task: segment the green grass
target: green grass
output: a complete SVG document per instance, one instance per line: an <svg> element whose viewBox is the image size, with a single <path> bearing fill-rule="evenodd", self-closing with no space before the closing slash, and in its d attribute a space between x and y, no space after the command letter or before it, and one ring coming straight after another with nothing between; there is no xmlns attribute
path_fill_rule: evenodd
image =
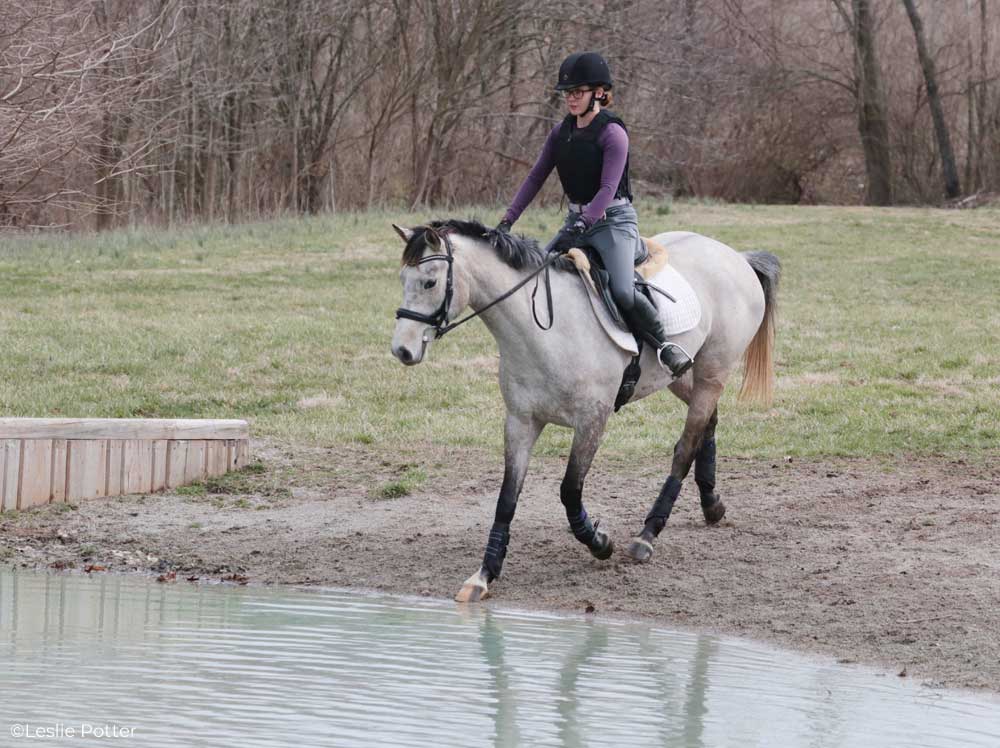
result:
<svg viewBox="0 0 1000 748"><path fill-rule="evenodd" d="M496 346L483 326L472 322L436 344L423 365L404 369L388 353L399 298L398 267L401 247L389 223L416 224L441 213L377 212L226 227L136 230L79 237L52 235L0 239L0 328L5 349L0 361L0 415L17 416L247 418L255 435L291 443L357 445L413 460L430 443L458 453L467 446L501 453L503 407L496 381ZM720 453L743 456L953 454L998 447L1000 431L1000 211L773 207L674 202L638 204L643 234L675 229L700 231L741 249L767 248L785 264L777 345L778 387L774 407L760 411L735 402L732 386L721 403ZM601 453L625 461L668 455L682 424L683 410L671 396L661 395L630 405L613 419ZM561 221L556 210L531 210L516 229L544 239ZM550 426L537 448L543 454L563 454L569 447L570 433ZM496 220L498 209L457 209L451 214Z"/></svg>
<svg viewBox="0 0 1000 748"><path fill-rule="evenodd" d="M268 470L264 464L258 461L250 464L241 470L227 473L221 476L207 478L203 489L210 495L229 495L240 496L253 493L269 500L285 499L292 495L286 484L291 477L285 470Z"/></svg>
<svg viewBox="0 0 1000 748"><path fill-rule="evenodd" d="M382 484L371 491L372 498L388 499L399 498L410 494L426 482L428 477L426 472L414 465L405 465L399 478Z"/></svg>

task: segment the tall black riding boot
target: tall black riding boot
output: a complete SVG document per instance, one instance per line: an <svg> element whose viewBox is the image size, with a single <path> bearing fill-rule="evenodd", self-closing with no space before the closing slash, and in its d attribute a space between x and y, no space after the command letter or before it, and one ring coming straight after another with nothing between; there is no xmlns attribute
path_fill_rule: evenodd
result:
<svg viewBox="0 0 1000 748"><path fill-rule="evenodd" d="M633 334L640 336L657 350L659 363L670 370L674 378L679 378L692 366L693 360L679 345L665 340L665 335L655 307L642 293L635 291L632 310L622 310L623 315Z"/></svg>

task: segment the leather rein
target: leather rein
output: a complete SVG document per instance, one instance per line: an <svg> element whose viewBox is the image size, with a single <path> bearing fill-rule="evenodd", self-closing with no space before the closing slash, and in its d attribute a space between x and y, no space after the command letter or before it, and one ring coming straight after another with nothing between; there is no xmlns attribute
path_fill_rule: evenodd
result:
<svg viewBox="0 0 1000 748"><path fill-rule="evenodd" d="M553 253L535 270L510 289L482 308L453 323L448 323L448 312L453 298L454 288L454 249L447 230L427 229L440 239L445 248L445 254L435 254L421 258L416 265L434 261L447 261L446 286L444 300L432 314L425 314L401 307L396 310L396 319L404 318L427 324L435 330L434 340L438 339L455 328L476 317L508 298L533 279L537 281L531 295L533 316L536 323L542 330L550 330L554 321L554 314L549 272L549 268L562 255ZM548 326L544 326L538 318L535 308L535 299L538 289L538 277L543 271L547 298ZM425 333L424 343L430 342Z"/></svg>

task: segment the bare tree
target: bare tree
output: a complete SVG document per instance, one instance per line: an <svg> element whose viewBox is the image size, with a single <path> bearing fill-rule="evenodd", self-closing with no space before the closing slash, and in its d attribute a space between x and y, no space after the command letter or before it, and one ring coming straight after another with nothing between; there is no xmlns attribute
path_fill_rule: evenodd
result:
<svg viewBox="0 0 1000 748"><path fill-rule="evenodd" d="M94 211L94 200L78 170L65 169L65 164L75 162L93 167L94 118L117 92L93 90L90 81L115 50L111 40L96 48L88 34L71 34L88 20L86 11L55 1L29 4L0 3L0 17L3 22L0 38L0 218L4 226L27 226L52 224L55 215L66 216Z"/></svg>
<svg viewBox="0 0 1000 748"><path fill-rule="evenodd" d="M997 138L1000 128L1000 96L991 102L990 89L990 78L988 66L990 25L987 13L987 0L979 0L979 23L980 43L979 66L980 70L977 84L978 94L975 98L977 114L977 169L981 181L985 182L992 178L994 182L994 188L1000 188L1000 158ZM987 162L987 154L992 154L993 163ZM995 85L995 75L992 81Z"/></svg>
<svg viewBox="0 0 1000 748"><path fill-rule="evenodd" d="M561 58L573 51L595 48L610 60L616 81L614 108L628 124L638 195L705 195L740 201L937 202L942 170L964 166L966 189L1000 190L1000 61L992 41L1000 19L986 0L949 0L921 7L909 0L562 0L236 0L38 0L28 3L0 0L0 224L11 226L57 225L111 227L126 221L239 220L289 211L310 212L398 204L439 206L508 200L565 107L550 85ZM911 55L916 36L933 66L933 86ZM905 15L907 5L920 9L923 35ZM538 200L562 196L552 179ZM950 160L938 133L949 122Z"/></svg>
<svg viewBox="0 0 1000 748"><path fill-rule="evenodd" d="M885 99L876 49L876 26L870 0L851 0L850 9L846 7L844 0L833 0L851 31L855 50L856 93L858 104L858 128L865 156L867 178L865 202L872 205L890 205L893 201L891 152Z"/></svg>
<svg viewBox="0 0 1000 748"><path fill-rule="evenodd" d="M423 30L422 49L429 59L428 77L419 90L428 102L422 122L414 119L414 128L420 127L421 141L416 149L415 182L411 200L413 205L451 198L458 194L467 199L472 196L461 180L447 180L455 171L445 165L460 158L459 152L474 148L489 152L495 149L483 147L481 123L488 121L502 121L495 111L495 105L511 89L510 58L522 53L536 42L536 35L525 32L514 38L507 32L511 25L531 16L532 9L516 0L472 0L461 5L445 0L430 0L418 7ZM461 126L471 121L480 123L465 138ZM473 138L479 140L478 144L467 142ZM482 168L484 159L476 165Z"/></svg>
<svg viewBox="0 0 1000 748"><path fill-rule="evenodd" d="M378 33L385 25L370 23L365 26L362 11L366 5L358 0L342 0L332 3L315 0L289 0L268 5L265 20L269 27L269 36L276 49L272 82L278 113L292 138L292 204L296 210L315 213L321 209L321 186L330 178L331 152L336 147L337 128L366 81L378 73L390 47L387 40L363 36L365 31Z"/></svg>
<svg viewBox="0 0 1000 748"><path fill-rule="evenodd" d="M926 86L928 101L931 111L942 164L946 195L950 198L957 198L961 192L959 178L949 133L942 106L933 57L928 50L923 28L923 24L913 0L902 0L907 12L915 37L918 56Z"/></svg>

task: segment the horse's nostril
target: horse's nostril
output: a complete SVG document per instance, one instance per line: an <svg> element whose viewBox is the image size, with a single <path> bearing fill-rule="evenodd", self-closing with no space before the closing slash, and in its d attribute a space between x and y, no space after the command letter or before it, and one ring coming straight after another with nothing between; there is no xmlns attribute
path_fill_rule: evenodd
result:
<svg viewBox="0 0 1000 748"><path fill-rule="evenodd" d="M400 347L398 355L400 359L403 363L409 363L414 359L409 349L405 347Z"/></svg>

